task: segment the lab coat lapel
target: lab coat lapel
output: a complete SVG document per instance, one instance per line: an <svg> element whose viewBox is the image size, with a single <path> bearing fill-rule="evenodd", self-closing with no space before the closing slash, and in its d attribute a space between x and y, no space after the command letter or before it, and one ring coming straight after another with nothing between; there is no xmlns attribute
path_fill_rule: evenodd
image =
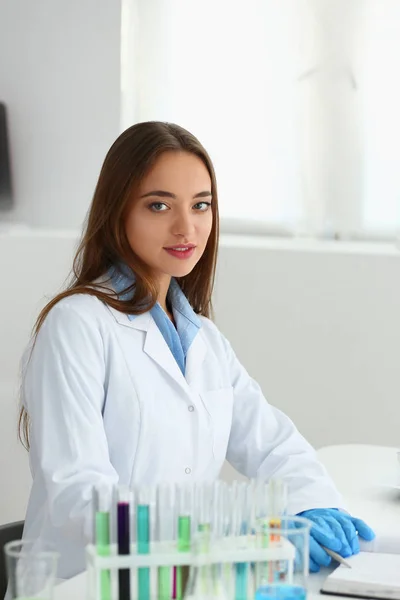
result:
<svg viewBox="0 0 400 600"><path fill-rule="evenodd" d="M128 316L110 307L108 307L119 324L130 328L144 331L146 335L143 349L146 353L152 359L188 393L189 387L194 383L199 373L207 351L207 345L204 340L202 330L200 329L189 348L186 359L186 367L184 376L149 311L140 315L131 321Z"/></svg>
<svg viewBox="0 0 400 600"><path fill-rule="evenodd" d="M189 385L194 384L196 377L199 373L203 362L205 358L207 350L207 346L204 340L202 330L200 329L189 348L186 359L186 379Z"/></svg>
<svg viewBox="0 0 400 600"><path fill-rule="evenodd" d="M145 353L151 358L188 393L188 384L163 336L153 318L152 317L147 331L144 346Z"/></svg>

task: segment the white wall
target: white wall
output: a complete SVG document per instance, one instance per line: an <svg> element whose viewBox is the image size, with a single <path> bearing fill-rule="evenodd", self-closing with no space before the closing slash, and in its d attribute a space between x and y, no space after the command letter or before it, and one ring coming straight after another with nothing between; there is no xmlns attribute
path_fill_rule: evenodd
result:
<svg viewBox="0 0 400 600"><path fill-rule="evenodd" d="M42 227L79 228L89 205L105 153L120 131L121 84L120 80L121 0L39 0L0 0L0 100L7 106L14 194L14 205L12 211L0 211L0 231L8 221ZM16 442L16 397L18 357L28 337L34 318L43 302L43 293L52 294L65 277L70 266L71 237L53 236L53 241L34 236L24 239L0 238L0 266L3 275L0 290L0 475L2 493L0 497L0 523L23 517L29 483L26 454Z"/></svg>
<svg viewBox="0 0 400 600"><path fill-rule="evenodd" d="M87 210L102 161L108 148L120 131L120 16L121 0L70 0L62 2L58 0L1 0L0 7L0 99L7 105L8 113L15 206L11 212L0 213L0 221L24 221L36 226L67 227L79 227Z"/></svg>
<svg viewBox="0 0 400 600"><path fill-rule="evenodd" d="M317 447L333 443L361 442L400 446L400 382L398 360L400 341L400 253L388 247L326 243L304 243L252 240L225 237L222 243L215 298L216 322L230 340L239 357L252 375L258 379L268 400L287 412L310 441ZM65 232L28 232L11 235L0 234L0 269L3 279L0 308L0 480L6 493L0 494L0 523L23 517L30 480L25 452L19 447L16 437L16 390L18 362L35 317L46 299L58 290L70 267L76 236Z"/></svg>
<svg viewBox="0 0 400 600"><path fill-rule="evenodd" d="M393 247L370 244L323 242L300 243L253 240L240 243L239 238L230 237L221 251L216 298L217 324L229 337L240 358L255 378L259 380L268 399L290 415L304 434L316 446L349 442L360 442L400 446L400 388L399 365L400 337L400 252Z"/></svg>

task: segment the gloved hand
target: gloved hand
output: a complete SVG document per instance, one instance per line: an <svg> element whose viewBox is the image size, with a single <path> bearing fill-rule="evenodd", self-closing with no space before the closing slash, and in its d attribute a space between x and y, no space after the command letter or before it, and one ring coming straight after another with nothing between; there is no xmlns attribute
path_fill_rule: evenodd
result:
<svg viewBox="0 0 400 600"><path fill-rule="evenodd" d="M303 512L298 515L308 519L313 522L310 532L310 572L318 572L321 566L328 566L332 559L321 546L323 546L338 553L344 558L356 554L360 551L358 536L368 541L374 540L375 534L365 522L360 519L351 516L336 509L311 509Z"/></svg>

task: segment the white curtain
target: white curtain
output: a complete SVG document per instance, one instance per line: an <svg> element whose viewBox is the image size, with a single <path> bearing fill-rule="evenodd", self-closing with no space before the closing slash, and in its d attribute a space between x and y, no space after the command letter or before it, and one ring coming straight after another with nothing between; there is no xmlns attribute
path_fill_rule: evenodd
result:
<svg viewBox="0 0 400 600"><path fill-rule="evenodd" d="M394 0L123 0L122 27L122 56L123 128L136 121L155 119L176 122L193 132L208 149L216 168L223 226L236 230L261 230L320 236L349 238L383 236L394 237L400 227L400 85L400 1Z"/></svg>

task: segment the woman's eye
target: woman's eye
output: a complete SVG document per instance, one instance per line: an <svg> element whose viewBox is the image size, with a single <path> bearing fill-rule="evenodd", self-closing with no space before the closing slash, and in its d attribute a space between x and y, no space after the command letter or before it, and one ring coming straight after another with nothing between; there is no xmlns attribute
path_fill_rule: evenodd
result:
<svg viewBox="0 0 400 600"><path fill-rule="evenodd" d="M149 205L149 207L152 211L157 212L162 212L166 210L168 208L166 204L164 203L158 202L154 202Z"/></svg>
<svg viewBox="0 0 400 600"><path fill-rule="evenodd" d="M210 204L212 203L203 201L198 203L193 207L197 210L203 211L207 211L210 206L212 205Z"/></svg>

